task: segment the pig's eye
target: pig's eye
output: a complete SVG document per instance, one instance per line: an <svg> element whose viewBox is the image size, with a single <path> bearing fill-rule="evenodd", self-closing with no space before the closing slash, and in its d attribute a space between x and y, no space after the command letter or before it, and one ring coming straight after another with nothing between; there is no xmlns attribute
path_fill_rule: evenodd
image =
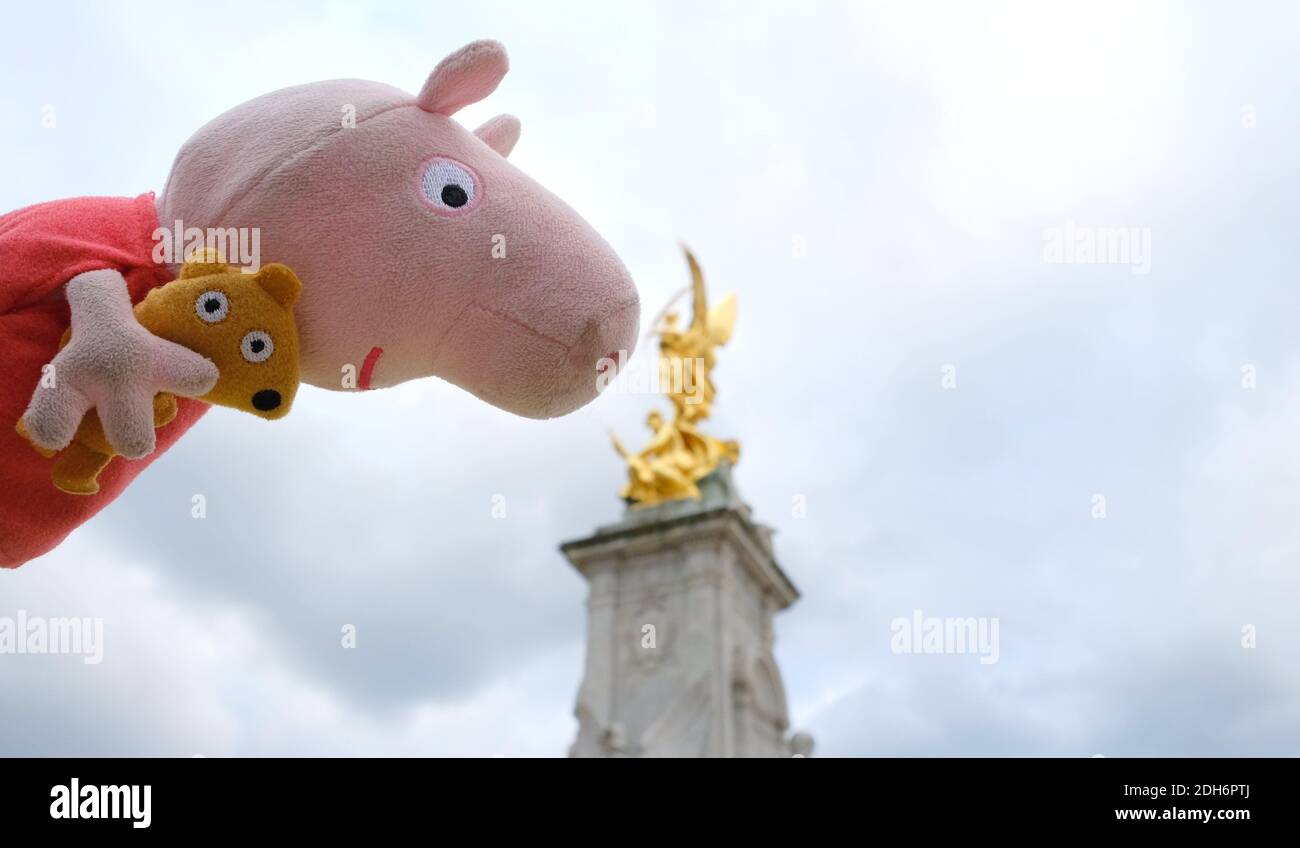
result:
<svg viewBox="0 0 1300 848"><path fill-rule="evenodd" d="M246 334L241 341L241 352L245 360L251 363L260 363L266 361L272 354L274 350L274 344L269 334L259 329Z"/></svg>
<svg viewBox="0 0 1300 848"><path fill-rule="evenodd" d="M468 168L453 160L437 157L428 164L422 178L422 188L425 198L437 209L445 213L454 213L467 211L472 208L479 193L477 182L474 175Z"/></svg>
<svg viewBox="0 0 1300 848"><path fill-rule="evenodd" d="M210 323L218 323L225 319L229 312L229 303L226 295L219 291L209 291L202 294L196 299L195 308L197 315L204 321Z"/></svg>

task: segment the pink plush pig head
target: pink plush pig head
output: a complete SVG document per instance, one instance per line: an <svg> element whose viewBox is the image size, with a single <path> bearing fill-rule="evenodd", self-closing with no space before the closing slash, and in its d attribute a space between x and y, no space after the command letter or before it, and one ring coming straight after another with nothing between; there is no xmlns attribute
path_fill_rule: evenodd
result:
<svg viewBox="0 0 1300 848"><path fill-rule="evenodd" d="M567 414L593 399L618 354L634 348L639 318L639 299L628 273L614 252L577 213L506 160L521 132L518 119L503 114L470 133L452 118L458 110L491 94L509 68L505 51L497 42L479 41L462 48L439 64L416 97L384 84L355 80L320 82L277 91L236 107L199 130L179 153L158 208L164 227L241 228L257 233L262 261L288 264L304 283L296 314L300 331L303 380L327 389L379 388L430 375L441 376L500 408L534 418Z"/></svg>

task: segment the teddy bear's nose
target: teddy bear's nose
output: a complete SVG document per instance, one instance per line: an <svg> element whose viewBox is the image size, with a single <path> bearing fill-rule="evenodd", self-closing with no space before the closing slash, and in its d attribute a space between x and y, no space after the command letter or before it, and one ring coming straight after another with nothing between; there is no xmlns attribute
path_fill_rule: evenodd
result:
<svg viewBox="0 0 1300 848"><path fill-rule="evenodd" d="M270 411L279 407L282 401L281 394L277 391L268 389L264 389L255 393L252 398L253 407L260 411Z"/></svg>

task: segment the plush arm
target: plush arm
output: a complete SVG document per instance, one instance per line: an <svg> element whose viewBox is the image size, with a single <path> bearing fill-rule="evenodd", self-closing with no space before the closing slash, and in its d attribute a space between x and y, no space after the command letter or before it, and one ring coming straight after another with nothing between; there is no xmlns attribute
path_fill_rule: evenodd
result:
<svg viewBox="0 0 1300 848"><path fill-rule="evenodd" d="M154 451L155 394L166 392L187 396L200 396L210 391L219 377L214 363L179 345L153 336L137 322L123 277L114 270L98 270L76 276L65 286L72 317L72 340L53 358L50 378L41 381L22 420L30 441L39 448L59 451L69 444L87 410L96 408L106 437L117 453L128 458L143 458Z"/></svg>

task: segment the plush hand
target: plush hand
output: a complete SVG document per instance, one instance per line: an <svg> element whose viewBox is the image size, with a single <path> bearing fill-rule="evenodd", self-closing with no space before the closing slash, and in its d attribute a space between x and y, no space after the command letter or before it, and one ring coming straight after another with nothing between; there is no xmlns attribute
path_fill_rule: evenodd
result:
<svg viewBox="0 0 1300 848"><path fill-rule="evenodd" d="M69 281L66 290L71 310L72 338L52 361L51 379L42 379L21 422L34 445L52 452L68 447L87 411L96 408L106 439L117 453L134 460L151 454L155 447L155 396L162 391L195 398L213 390L219 376L217 367L206 358L182 346L154 336L137 322L123 277L113 269L83 273Z"/></svg>

